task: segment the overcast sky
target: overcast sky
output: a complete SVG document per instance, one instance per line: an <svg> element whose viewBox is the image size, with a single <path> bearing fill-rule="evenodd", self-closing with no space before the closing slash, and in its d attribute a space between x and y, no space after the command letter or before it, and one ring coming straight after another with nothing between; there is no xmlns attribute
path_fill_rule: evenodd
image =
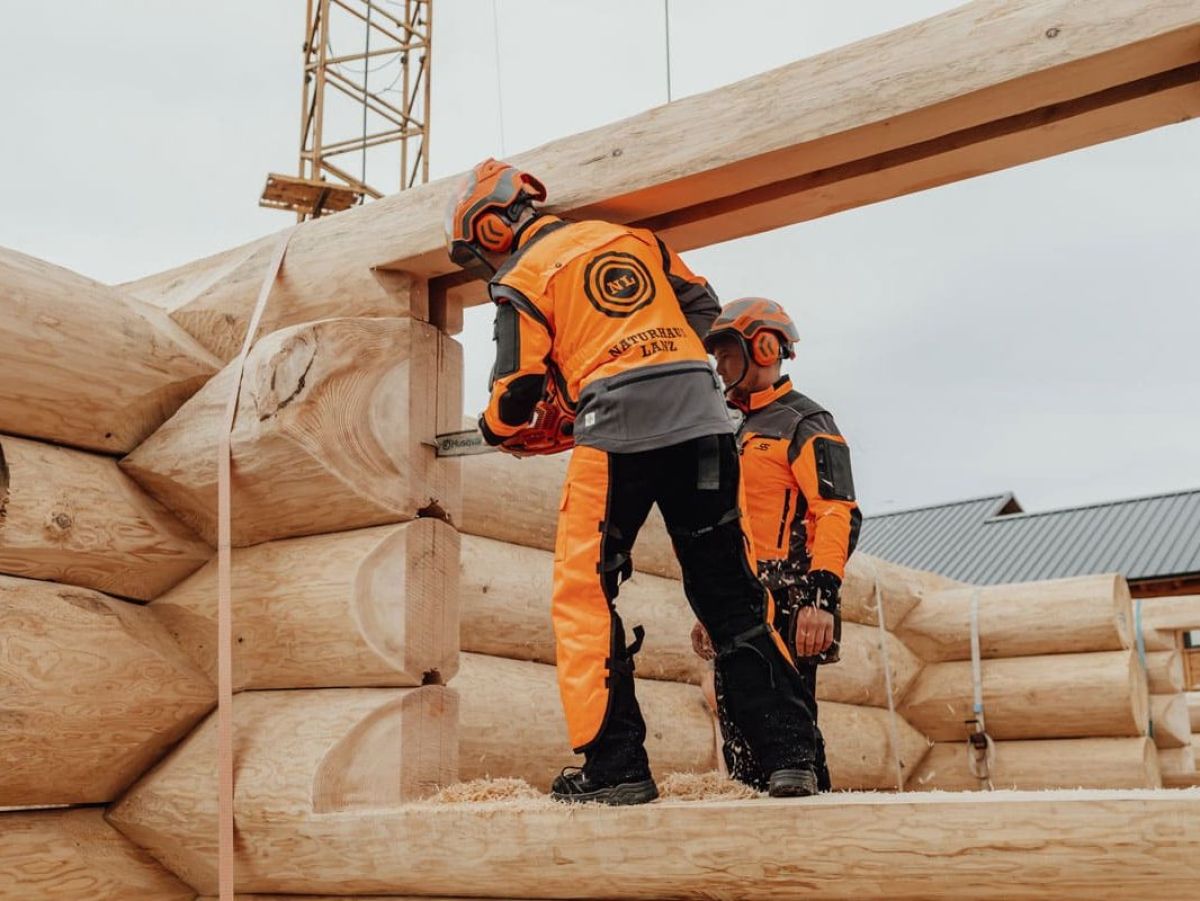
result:
<svg viewBox="0 0 1200 901"><path fill-rule="evenodd" d="M684 255L728 299L751 294L777 298L791 311L804 338L791 369L800 388L832 410L854 449L856 481L867 514L1011 489L1029 510L1200 487L1200 214L1200 123L1189 122L1085 151ZM288 215L256 208L265 173L295 171L303 0L66 0L58 3L8 3L0 42L0 167L5 183L0 243L110 283L130 280L288 226ZM432 176L452 175L487 155L511 154L667 101L663 4L657 0L498 0L498 36L491 0L439 0L435 11ZM954 3L914 0L822 2L671 0L671 84L674 97L695 93L949 9ZM490 357L490 310L467 312L467 410L482 406Z"/></svg>

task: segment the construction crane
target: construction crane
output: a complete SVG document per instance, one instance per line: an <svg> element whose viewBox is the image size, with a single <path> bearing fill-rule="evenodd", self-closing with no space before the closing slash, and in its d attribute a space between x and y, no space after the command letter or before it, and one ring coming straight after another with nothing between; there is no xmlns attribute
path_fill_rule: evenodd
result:
<svg viewBox="0 0 1200 901"><path fill-rule="evenodd" d="M296 176L270 173L258 205L296 213L298 221L342 211L372 198L428 181L432 0L307 0L298 171ZM375 163L374 173L387 166L381 181L368 181L368 159ZM359 156L358 175L352 174L354 153Z"/></svg>

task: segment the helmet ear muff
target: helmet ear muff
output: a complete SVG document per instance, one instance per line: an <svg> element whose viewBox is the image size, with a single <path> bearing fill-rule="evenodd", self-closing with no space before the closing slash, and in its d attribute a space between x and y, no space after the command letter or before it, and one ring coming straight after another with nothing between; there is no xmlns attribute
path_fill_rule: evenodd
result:
<svg viewBox="0 0 1200 901"><path fill-rule="evenodd" d="M503 216L493 211L486 211L479 216L474 229L474 234L481 248L490 252L501 253L507 252L512 246L514 235L511 223Z"/></svg>
<svg viewBox="0 0 1200 901"><path fill-rule="evenodd" d="M750 343L751 355L755 363L761 366L768 366L782 359L780 341L773 331L763 330L755 335Z"/></svg>

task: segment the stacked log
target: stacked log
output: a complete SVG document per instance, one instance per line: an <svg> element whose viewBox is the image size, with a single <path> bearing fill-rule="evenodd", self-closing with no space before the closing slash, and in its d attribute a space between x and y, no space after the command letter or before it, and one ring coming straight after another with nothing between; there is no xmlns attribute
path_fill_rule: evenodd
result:
<svg viewBox="0 0 1200 901"><path fill-rule="evenodd" d="M203 672L190 662L146 609L87 589L0 575L0 708L4 724L0 735L0 807L100 803L113 800L195 724L215 703L215 688Z"/></svg>
<svg viewBox="0 0 1200 901"><path fill-rule="evenodd" d="M275 541L233 551L231 555L235 690L359 686L413 686L450 679L458 667L458 533L445 521L423 518L395 525ZM179 643L194 663L216 679L216 564L215 560L150 604L149 609Z"/></svg>
<svg viewBox="0 0 1200 901"><path fill-rule="evenodd" d="M29 811L0 813L0 898L48 901L115 901L132 898L154 899L158 901L192 901L196 892L156 861L149 853L106 823L101 808Z"/></svg>
<svg viewBox="0 0 1200 901"><path fill-rule="evenodd" d="M936 742L906 786L910 790L968 791L985 788L1030 790L1073 789L1084 783L1100 784L1107 788L1142 788L1159 782L1161 752L1157 752L1152 741L1146 737L1018 740L996 742L994 762L985 781L971 773L966 742Z"/></svg>
<svg viewBox="0 0 1200 901"><path fill-rule="evenodd" d="M409 520L425 514L454 519L458 502L457 467L435 458L435 441L441 409L439 398L454 393L454 386L438 384L448 371L460 386L461 349L426 322L398 319L332 319L287 328L260 339L247 358L232 442L232 543L240 547L279 538L324 533ZM237 374L230 363L145 442L121 462L126 472L209 541L216 541L217 445L223 410Z"/></svg>
<svg viewBox="0 0 1200 901"><path fill-rule="evenodd" d="M147 437L219 368L219 362L160 309L67 270L0 247L0 358L5 361L4 379L0 380L0 432L108 454L127 453Z"/></svg>
<svg viewBox="0 0 1200 901"><path fill-rule="evenodd" d="M1160 767L1155 747L1178 747L1182 702L1174 700L1181 678L1181 662L1170 633L1144 629L1143 637L1150 650L1143 663L1134 648L1136 624L1127 584L1121 576L1102 575L1015 585L958 588L932 592L896 627L897 635L928 661L900 706L908 721L938 743L909 787L954 790L977 788L987 785L971 771L966 741L976 730L974 707L975 682L971 660L971 614L975 605L981 661L980 681L986 730L995 743L988 774L994 786L1020 789L1158 787ZM1150 686L1171 693L1168 704L1149 694ZM1150 738L1151 724L1161 718L1167 723Z"/></svg>
<svg viewBox="0 0 1200 901"><path fill-rule="evenodd" d="M149 600L200 567L211 556L211 548L122 473L112 458L0 434L0 573L90 588L130 599Z"/></svg>
<svg viewBox="0 0 1200 901"><path fill-rule="evenodd" d="M0 735L0 808L112 802L166 755L129 797L144 797L160 775L182 774L181 791L195 800L208 839L215 838L215 715L196 726L215 703L216 611L216 452L222 410L236 375L156 308L60 270L0 252L5 317L0 344L29 366L0 387L0 432L0 453L0 706L12 720ZM404 319L296 320L303 304L279 312L291 327L262 337L247 362L233 438L235 721L239 824L293 805L316 814L416 801L457 778L457 701L444 683L458 667L458 464L434 459L434 437L461 419L461 347L428 323ZM3 815L16 837L0 855L0 894L29 897L171 897L177 882L92 812L82 826L72 811L51 815L24 810ZM425 311L425 283L400 273L366 273L388 300L377 312ZM210 343L229 358L229 321L221 321ZM56 849L66 837L79 861ZM328 310L348 308L330 297Z"/></svg>
<svg viewBox="0 0 1200 901"><path fill-rule="evenodd" d="M236 821L240 832L251 834L265 822L302 822L307 818L398 806L427 796L456 778L457 718L455 693L439 685L411 688L326 689L239 693L234 699L233 719L237 743ZM215 866L217 829L216 718L213 714L109 811L109 821L194 887ZM164 819L186 827L188 839L165 847L155 839Z"/></svg>

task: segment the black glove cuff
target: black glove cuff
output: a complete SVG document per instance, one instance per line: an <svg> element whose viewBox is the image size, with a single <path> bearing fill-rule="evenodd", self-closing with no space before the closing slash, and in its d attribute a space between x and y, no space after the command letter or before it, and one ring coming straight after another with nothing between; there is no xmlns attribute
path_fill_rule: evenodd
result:
<svg viewBox="0 0 1200 901"><path fill-rule="evenodd" d="M485 417L481 415L478 420L478 428L485 442L490 446L498 446L506 439L494 433L488 426L486 422Z"/></svg>
<svg viewBox="0 0 1200 901"><path fill-rule="evenodd" d="M813 570L806 575L806 585L808 600L808 605L815 606L832 614L836 617L840 615L840 595L841 579L833 573L825 570Z"/></svg>

